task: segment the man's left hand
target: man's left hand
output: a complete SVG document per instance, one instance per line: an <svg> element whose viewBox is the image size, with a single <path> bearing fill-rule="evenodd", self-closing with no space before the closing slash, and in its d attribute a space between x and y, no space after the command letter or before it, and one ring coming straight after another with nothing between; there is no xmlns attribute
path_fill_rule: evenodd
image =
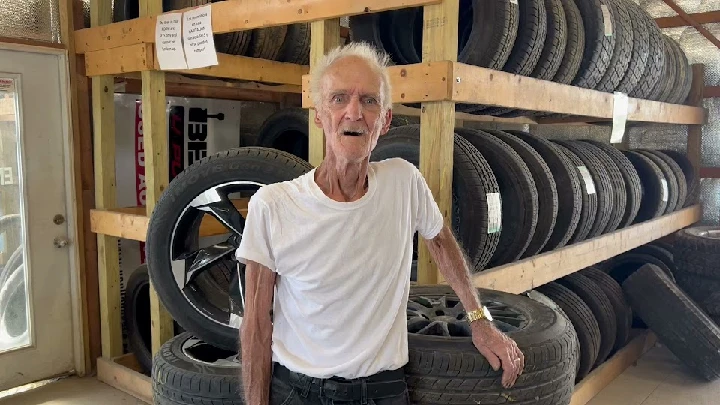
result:
<svg viewBox="0 0 720 405"><path fill-rule="evenodd" d="M507 389L513 386L524 368L524 355L518 347L515 341L495 327L493 323L487 320L480 320L471 323L472 337L473 343L479 351L487 360L491 366L496 372L502 366L503 371L502 380L503 387Z"/></svg>

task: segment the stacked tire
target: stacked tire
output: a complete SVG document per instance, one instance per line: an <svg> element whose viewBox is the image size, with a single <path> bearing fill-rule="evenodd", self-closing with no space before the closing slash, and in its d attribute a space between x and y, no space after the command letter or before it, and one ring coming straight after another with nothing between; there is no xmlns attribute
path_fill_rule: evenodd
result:
<svg viewBox="0 0 720 405"><path fill-rule="evenodd" d="M466 0L460 2L458 29L458 61L462 63L604 92L621 92L633 97L673 103L683 103L689 94L692 73L686 56L676 41L662 33L652 17L632 0L529 0L521 2ZM422 47L423 7L416 7L350 17L351 40L367 42L389 54L393 63L399 65L421 63ZM457 111L494 116L544 115L548 114L471 104L457 104Z"/></svg>
<svg viewBox="0 0 720 405"><path fill-rule="evenodd" d="M720 325L720 228L713 226L698 226L684 229L676 232L673 245L673 253L676 267L675 276L677 283L688 295L712 319Z"/></svg>
<svg viewBox="0 0 720 405"><path fill-rule="evenodd" d="M561 141L544 139L528 132L456 128L454 137L452 226L461 245L468 254L472 270L476 272L510 263L580 242L677 211L697 201L696 172L682 168L692 167L686 157L675 152L639 149L621 152L610 145L590 140ZM399 157L419 166L420 130L418 124L392 128L381 138L371 156L371 161Z"/></svg>

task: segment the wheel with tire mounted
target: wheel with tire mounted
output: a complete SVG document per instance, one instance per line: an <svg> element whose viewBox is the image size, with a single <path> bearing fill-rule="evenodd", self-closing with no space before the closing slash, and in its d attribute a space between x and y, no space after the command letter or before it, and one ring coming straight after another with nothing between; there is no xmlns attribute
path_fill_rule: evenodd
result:
<svg viewBox="0 0 720 405"><path fill-rule="evenodd" d="M580 297L569 289L555 282L551 282L535 288L535 290L546 296L556 303L564 312L570 320L576 333L579 343L579 351L580 349L579 361L576 365L576 375L575 382L582 380L589 372L596 361L600 346L601 335L598 323L590 308Z"/></svg>
<svg viewBox="0 0 720 405"><path fill-rule="evenodd" d="M720 227L712 226L696 226L677 231L675 234L674 255L678 271L685 274L691 274L709 277L716 277L720 280L720 272L718 272L718 263L720 263Z"/></svg>
<svg viewBox="0 0 720 405"><path fill-rule="evenodd" d="M409 361L405 367L406 376L412 403L424 405L435 404L490 404L505 403L509 397L516 403L526 403L556 405L568 404L572 394L579 350L577 336L573 327L564 314L528 297L491 290L477 289L482 303L488 307L494 318L495 325L515 341L525 357L525 369L511 389L504 389L500 383L502 370L494 371L472 342L471 334L462 305L452 289L447 286L412 286L410 292L407 314Z"/></svg>
<svg viewBox="0 0 720 405"><path fill-rule="evenodd" d="M158 405L196 405L200 404L245 405L243 388L240 382L241 364L237 351L232 351L220 349L206 343L186 332L178 335L165 342L153 359L152 380L153 402Z"/></svg>
<svg viewBox="0 0 720 405"><path fill-rule="evenodd" d="M203 159L187 168L171 181L150 216L146 240L147 262L150 278L161 302L181 327L204 341L221 348L232 350L238 348L238 331L243 317L243 304L244 266L237 261L234 256L244 229L244 219L240 212L246 200L263 185L294 179L313 169L309 163L283 151L257 147L247 147L221 152ZM200 225L206 214L214 218L224 227L224 234L203 238L199 236Z"/></svg>
<svg viewBox="0 0 720 405"><path fill-rule="evenodd" d="M452 197L453 201L452 227L460 245L468 255L471 271L482 271L494 253L500 239L500 234L494 230L488 229L488 198L494 193L499 193L498 183L490 166L472 144L456 134L454 140ZM371 155L370 160L376 161L399 156L419 168L420 144L420 125L408 125L390 129L387 134L381 137Z"/></svg>
<svg viewBox="0 0 720 405"><path fill-rule="evenodd" d="M651 264L646 264L639 269L623 283L623 289L632 308L654 332L660 341L682 362L697 375L707 380L716 380L720 375L720 329L662 270Z"/></svg>

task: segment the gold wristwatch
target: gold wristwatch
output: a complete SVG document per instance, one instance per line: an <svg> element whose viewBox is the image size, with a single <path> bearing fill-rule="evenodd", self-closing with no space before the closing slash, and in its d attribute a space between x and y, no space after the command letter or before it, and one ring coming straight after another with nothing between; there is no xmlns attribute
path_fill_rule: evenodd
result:
<svg viewBox="0 0 720 405"><path fill-rule="evenodd" d="M468 324L478 320L486 319L489 321L494 321L487 307L483 306L481 307L482 308L467 312L467 318Z"/></svg>

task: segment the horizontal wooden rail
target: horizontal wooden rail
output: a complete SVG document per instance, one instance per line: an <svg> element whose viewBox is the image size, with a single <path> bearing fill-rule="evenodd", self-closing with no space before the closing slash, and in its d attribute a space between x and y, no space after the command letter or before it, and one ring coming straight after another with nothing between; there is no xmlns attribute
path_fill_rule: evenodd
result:
<svg viewBox="0 0 720 405"><path fill-rule="evenodd" d="M701 217L701 206L695 205L660 217L578 243L505 265L489 269L473 275L472 279L475 286L518 294L527 291L575 272L672 233L699 221Z"/></svg>
<svg viewBox="0 0 720 405"><path fill-rule="evenodd" d="M443 0L271 0L226 0L212 3L211 14L212 27L215 34L247 30L264 27L277 26L335 18L439 3ZM102 26L82 29L75 32L75 52L81 54L88 52L130 45L155 42L155 34L156 16L132 19ZM195 8L193 7L169 12L164 14L181 12Z"/></svg>
<svg viewBox="0 0 720 405"><path fill-rule="evenodd" d="M388 68L393 89L392 98L394 103L414 103L426 101L453 101L462 103L490 105L533 111L542 111L581 117L583 121L612 120L614 97L613 94L561 84L451 61L429 63L394 66ZM681 124L703 124L706 118L704 109L696 107L632 98L628 98L627 121L636 121ZM303 78L303 108L313 108L309 85L309 78L306 74ZM450 89L446 95L446 85Z"/></svg>
<svg viewBox="0 0 720 405"><path fill-rule="evenodd" d="M689 26L688 22L678 15L670 17L664 17L656 18L655 21L659 28L671 28ZM700 13L691 13L687 15L699 24L715 23L720 22L720 10L716 11L712 11Z"/></svg>

